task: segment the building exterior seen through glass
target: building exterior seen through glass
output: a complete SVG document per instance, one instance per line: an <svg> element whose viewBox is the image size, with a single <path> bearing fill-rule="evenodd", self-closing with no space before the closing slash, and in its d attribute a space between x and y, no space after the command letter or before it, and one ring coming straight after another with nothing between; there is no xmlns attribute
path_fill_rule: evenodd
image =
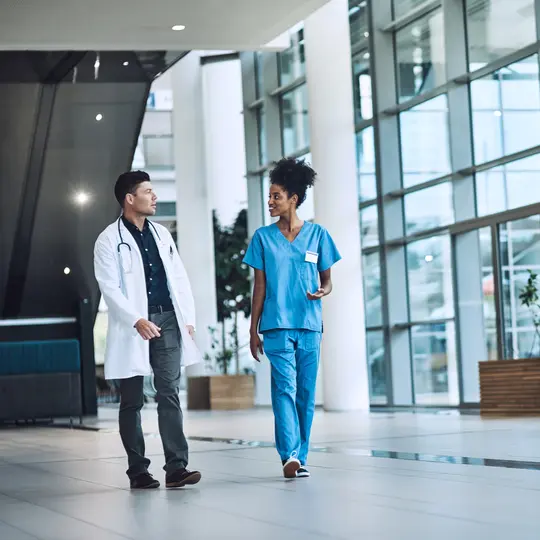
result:
<svg viewBox="0 0 540 540"><path fill-rule="evenodd" d="M351 47L350 60L356 148L359 215L361 233L367 356L357 361L367 362L371 404L380 406L396 404L396 396L412 396L404 405L428 406L478 404L479 396L477 375L479 361L540 355L540 340L534 341L535 330L530 311L518 299L530 270L540 273L540 90L538 54L531 47L537 40L538 3L533 0L444 0L430 3L423 0L381 0L393 10L393 21L375 1L349 1ZM263 52L265 62L273 62L280 79L270 91L278 89L280 133L266 133L267 142L278 137L284 155L300 156L310 151L308 94L310 82L306 75L303 25L291 30L291 46L282 53ZM399 285L406 291L404 305L397 305L390 293ZM312 200L305 203L308 219L317 218ZM268 181L263 174L263 199L265 203Z"/></svg>

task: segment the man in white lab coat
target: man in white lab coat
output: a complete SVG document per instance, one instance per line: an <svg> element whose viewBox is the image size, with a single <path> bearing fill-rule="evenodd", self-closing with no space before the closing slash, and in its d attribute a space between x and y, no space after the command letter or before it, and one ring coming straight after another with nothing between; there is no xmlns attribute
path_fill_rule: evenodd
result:
<svg viewBox="0 0 540 540"><path fill-rule="evenodd" d="M147 489L158 488L160 484L148 471L149 461L145 456L145 447L140 412L144 402L143 378L153 372L157 395L159 428L165 455L166 487L173 488L196 484L201 478L200 472L187 470L188 458L188 446L183 430L183 421L179 398L180 365L190 365L203 360L194 342L195 322L195 307L189 280L172 237L166 228L146 218L155 214L157 199L147 172L133 171L120 175L115 186L115 195L122 209L122 216L102 232L96 241L94 253L95 275L108 309L109 317L105 364L105 378L119 380L121 399L119 417L120 435L128 457L128 475L132 489Z"/></svg>

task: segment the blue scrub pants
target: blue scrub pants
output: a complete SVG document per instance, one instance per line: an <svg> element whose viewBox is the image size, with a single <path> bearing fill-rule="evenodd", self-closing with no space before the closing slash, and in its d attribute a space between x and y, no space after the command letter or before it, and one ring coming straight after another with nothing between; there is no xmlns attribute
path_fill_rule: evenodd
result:
<svg viewBox="0 0 540 540"><path fill-rule="evenodd" d="M283 462L294 456L305 466L309 448L310 434L315 406L315 396L316 382L320 352L321 333L307 330L272 330L264 333L264 350L271 363L271 374L272 384L271 389L273 410L275 419L275 432L276 448Z"/></svg>

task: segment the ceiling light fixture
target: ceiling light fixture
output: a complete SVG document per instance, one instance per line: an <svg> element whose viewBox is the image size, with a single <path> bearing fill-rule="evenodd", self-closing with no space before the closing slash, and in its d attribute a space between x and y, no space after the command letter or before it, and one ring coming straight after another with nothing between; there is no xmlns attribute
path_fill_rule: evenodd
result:
<svg viewBox="0 0 540 540"><path fill-rule="evenodd" d="M65 267L64 269L64 273L65 275L69 275L71 271L69 267Z"/></svg>
<svg viewBox="0 0 540 540"><path fill-rule="evenodd" d="M103 118L103 115L100 113L96 115L96 121L100 122Z"/></svg>
<svg viewBox="0 0 540 540"><path fill-rule="evenodd" d="M186 27L183 25L174 25L172 28L173 31L181 31L185 29Z"/></svg>
<svg viewBox="0 0 540 540"><path fill-rule="evenodd" d="M76 193L74 197L75 203L80 206L83 206L90 200L90 196L86 193L81 191L81 192Z"/></svg>
<svg viewBox="0 0 540 540"><path fill-rule="evenodd" d="M123 66L128 66L129 64L128 60L127 62L126 60L123 64Z"/></svg>

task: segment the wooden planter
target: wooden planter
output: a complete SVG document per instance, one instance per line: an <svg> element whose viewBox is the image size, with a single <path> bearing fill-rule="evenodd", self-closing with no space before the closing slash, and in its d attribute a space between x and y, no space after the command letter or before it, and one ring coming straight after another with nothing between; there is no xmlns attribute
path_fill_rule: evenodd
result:
<svg viewBox="0 0 540 540"><path fill-rule="evenodd" d="M219 376L208 376L188 378L188 410L227 410L248 409L254 407L254 400L255 388L253 375L223 375Z"/></svg>
<svg viewBox="0 0 540 540"><path fill-rule="evenodd" d="M540 414L540 358L516 360L484 361L479 363L480 381L480 400L481 414L521 415L532 414Z"/></svg>

